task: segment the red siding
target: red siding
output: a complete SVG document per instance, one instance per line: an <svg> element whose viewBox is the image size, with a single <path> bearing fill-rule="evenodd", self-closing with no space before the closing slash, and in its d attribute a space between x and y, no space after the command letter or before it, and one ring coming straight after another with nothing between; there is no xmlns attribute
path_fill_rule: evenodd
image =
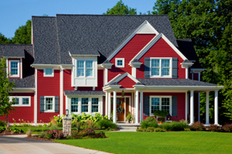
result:
<svg viewBox="0 0 232 154"><path fill-rule="evenodd" d="M9 115L9 122L12 123L25 123L23 122L30 123L34 123L34 93L14 93L10 95L13 96L31 96L31 106L23 107L15 107L15 110L10 112L12 113L10 114ZM1 116L0 119L0 120L4 120L5 122L5 116Z"/></svg>
<svg viewBox="0 0 232 154"><path fill-rule="evenodd" d="M177 57L178 59L178 78L185 78L185 68L181 68L181 64L179 64L183 62L183 60L166 42L166 41L161 38L141 57L139 61L144 64L144 58L147 57ZM137 74L136 72L137 78L144 78L144 65L141 65L141 67L137 69Z"/></svg>
<svg viewBox="0 0 232 154"><path fill-rule="evenodd" d="M50 122L50 118L54 116L59 114L58 112L54 113L40 113L40 96L60 96L60 71L58 70L54 70L54 77L43 77L43 70L38 70L37 73L37 100L38 104L37 109L38 114L37 118L37 122L40 123L46 122Z"/></svg>
<svg viewBox="0 0 232 154"><path fill-rule="evenodd" d="M177 96L177 116L172 116L171 119L173 121L178 121L184 119L185 119L185 93L144 93L144 96L148 95L151 96L156 96L154 95L159 96ZM145 119L148 117L146 116L142 117ZM144 110L144 107L143 108Z"/></svg>
<svg viewBox="0 0 232 154"><path fill-rule="evenodd" d="M126 72L129 72L127 73L131 74L131 68L128 64L133 57L151 40L155 35L143 34L137 34L121 49L114 58L110 61L111 63L115 64L115 58L125 58L125 67L123 68L115 68L115 65L113 65L111 69L109 69L108 74L108 81L109 81L113 78L120 73L122 74Z"/></svg>
<svg viewBox="0 0 232 154"><path fill-rule="evenodd" d="M134 88L133 85L137 83L135 82L128 77L126 77L124 78L120 81L118 83L119 85L123 85L119 88Z"/></svg>

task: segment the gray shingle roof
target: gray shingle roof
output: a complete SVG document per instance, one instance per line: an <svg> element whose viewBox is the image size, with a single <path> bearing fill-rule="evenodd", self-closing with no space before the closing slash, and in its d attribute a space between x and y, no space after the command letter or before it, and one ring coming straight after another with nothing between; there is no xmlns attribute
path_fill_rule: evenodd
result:
<svg viewBox="0 0 232 154"><path fill-rule="evenodd" d="M16 58L14 57L21 58L25 58L25 51L32 51L32 45L30 44L0 44L0 54L1 58L3 56L7 58Z"/></svg>
<svg viewBox="0 0 232 154"><path fill-rule="evenodd" d="M32 17L33 29L33 34L35 47L34 48L36 55L35 63L50 64L60 64L58 63L67 64L71 64L71 59L68 52L73 53L82 53L89 54L98 53L101 55L98 62L100 63L104 62L107 57L138 27L146 20L160 33L163 33L174 45L178 46L169 20L167 15L161 15L157 16L151 15L132 15L128 16L102 15L59 15L59 14L55 17Z"/></svg>
<svg viewBox="0 0 232 154"><path fill-rule="evenodd" d="M34 75L30 75L30 76L25 77L21 79L9 79L11 83L12 82L15 81L16 88L34 88L35 87L34 83L35 83Z"/></svg>
<svg viewBox="0 0 232 154"><path fill-rule="evenodd" d="M104 95L106 94L102 91L65 91L65 95Z"/></svg>
<svg viewBox="0 0 232 154"><path fill-rule="evenodd" d="M147 86L217 86L216 84L208 83L200 81L185 79L136 79L138 80L143 84Z"/></svg>

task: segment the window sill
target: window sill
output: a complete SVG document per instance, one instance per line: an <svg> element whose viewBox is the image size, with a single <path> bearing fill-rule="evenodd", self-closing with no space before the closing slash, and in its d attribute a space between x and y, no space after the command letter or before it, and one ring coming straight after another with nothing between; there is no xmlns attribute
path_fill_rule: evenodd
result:
<svg viewBox="0 0 232 154"><path fill-rule="evenodd" d="M44 113L55 113L55 111L44 111Z"/></svg>

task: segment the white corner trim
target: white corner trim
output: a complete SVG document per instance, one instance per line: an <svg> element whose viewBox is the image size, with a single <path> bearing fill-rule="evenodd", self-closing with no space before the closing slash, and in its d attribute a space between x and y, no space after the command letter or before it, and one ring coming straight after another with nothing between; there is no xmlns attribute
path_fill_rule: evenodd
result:
<svg viewBox="0 0 232 154"><path fill-rule="evenodd" d="M107 84L111 83L111 82L119 76L122 74L118 74L118 75L111 79Z"/></svg>
<svg viewBox="0 0 232 154"><path fill-rule="evenodd" d="M6 72L8 77L9 72L8 69L9 71L8 63L8 61L9 63L8 58L6 58Z"/></svg>
<svg viewBox="0 0 232 154"><path fill-rule="evenodd" d="M21 65L18 67L22 68L20 70L20 77L22 80L23 76L23 69L22 58L20 58L19 64Z"/></svg>
<svg viewBox="0 0 232 154"><path fill-rule="evenodd" d="M133 58L132 59L129 63L129 64L135 59L140 59L153 45L161 38L163 38L170 47L184 60L188 60L173 44L168 40L164 34L160 33L160 34L156 36L142 49L140 51L137 55L136 53L136 56Z"/></svg>
<svg viewBox="0 0 232 154"><path fill-rule="evenodd" d="M146 20L131 34L122 44L120 44L114 51L107 59L109 61L124 47L136 34L136 33L140 31L142 32L145 31L141 29L145 29L144 28L149 26L150 28L152 27L150 23ZM154 33L158 35L159 34L154 28L151 30L155 31L151 34L155 34Z"/></svg>
<svg viewBox="0 0 232 154"><path fill-rule="evenodd" d="M141 25L139 30L138 30L136 34L159 34L157 30L146 20L141 24Z"/></svg>
<svg viewBox="0 0 232 154"><path fill-rule="evenodd" d="M37 69L35 69L35 87L34 100L34 123L37 124Z"/></svg>
<svg viewBox="0 0 232 154"><path fill-rule="evenodd" d="M63 69L61 65L60 70L60 118L63 114Z"/></svg>

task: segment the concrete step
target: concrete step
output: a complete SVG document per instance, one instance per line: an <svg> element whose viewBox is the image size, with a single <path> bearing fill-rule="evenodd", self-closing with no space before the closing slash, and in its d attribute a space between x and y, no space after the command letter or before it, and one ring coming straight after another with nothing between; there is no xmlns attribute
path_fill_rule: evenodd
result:
<svg viewBox="0 0 232 154"><path fill-rule="evenodd" d="M138 127L119 127L120 131L131 131L135 132L137 128Z"/></svg>

